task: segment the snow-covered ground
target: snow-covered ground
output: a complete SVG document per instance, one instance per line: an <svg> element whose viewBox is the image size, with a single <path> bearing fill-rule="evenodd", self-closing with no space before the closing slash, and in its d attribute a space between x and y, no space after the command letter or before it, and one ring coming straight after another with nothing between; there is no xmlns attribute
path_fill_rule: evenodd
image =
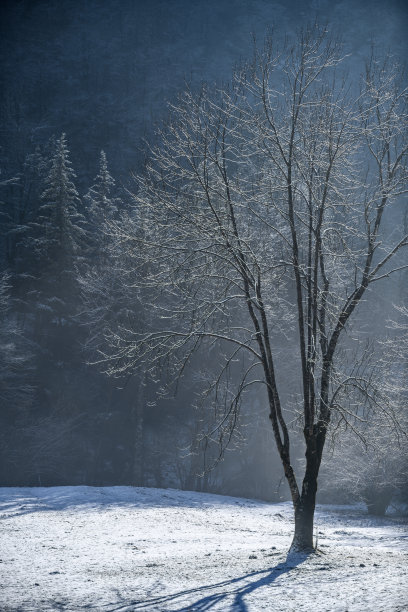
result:
<svg viewBox="0 0 408 612"><path fill-rule="evenodd" d="M345 506L319 506L316 517L319 553L305 559L285 555L291 542L292 516L290 504L271 504L228 497L179 491L122 487L99 488L87 487L57 487L53 488L0 488L0 611L93 610L119 612L135 610L152 611L280 611L299 610L380 612L408 610L408 528L401 518L374 519L367 516L361 508Z"/></svg>

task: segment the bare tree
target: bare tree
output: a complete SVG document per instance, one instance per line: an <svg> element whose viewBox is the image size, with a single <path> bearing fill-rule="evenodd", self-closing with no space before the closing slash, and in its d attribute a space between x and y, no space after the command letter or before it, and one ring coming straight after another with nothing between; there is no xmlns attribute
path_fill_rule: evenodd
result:
<svg viewBox="0 0 408 612"><path fill-rule="evenodd" d="M369 514L384 515L393 498L399 497L406 487L408 479L408 438L406 434L408 415L407 411L408 385L407 367L408 311L406 307L401 306L396 309L397 320L389 321L387 325L390 336L381 342L382 356L376 355L376 363L369 367L377 379L376 400L383 410L371 414L369 419L362 419L359 429L351 428L332 446L330 456L323 467L326 492L335 488L340 495L366 503ZM397 421L400 427L396 429L390 416Z"/></svg>
<svg viewBox="0 0 408 612"><path fill-rule="evenodd" d="M365 350L359 339L357 307L369 294L369 288L405 265L399 255L408 242L400 226L386 237L384 221L406 188L407 169L406 112L407 92L398 85L399 70L390 60L369 59L359 86L340 69L344 61L341 44L330 37L325 29L314 26L300 32L293 45L287 43L279 50L269 38L262 50L255 49L253 60L237 69L231 86L220 89L205 87L196 95L187 89L172 107L169 122L159 131L143 175L139 177L133 212L110 226L115 248L134 262L126 271L128 284L142 288L145 307L155 315L153 328L141 332L123 323L106 334L110 348L102 354L110 374L126 373L142 365L152 372L168 364L172 377L183 374L196 351L217 349L205 398L215 407L215 426L206 434L228 444L236 429L242 397L255 385L263 386L275 441L294 504L295 528L292 550L313 550L313 520L319 470L329 425L345 422L355 427L368 409L378 408L371 374L361 365ZM300 420L305 442L305 472L300 486L291 458L290 421ZM359 357L351 359L353 345ZM353 335L346 335L354 322Z"/></svg>
<svg viewBox="0 0 408 612"><path fill-rule="evenodd" d="M388 423L383 423L379 415L374 419L370 420L363 431L365 445L361 445L362 441L357 439L350 430L339 440L322 468L324 482L323 489L326 494L337 494L337 501L342 502L346 499L365 503L370 514L384 516L393 498L399 496L406 486L408 478L407 440L404 436L396 437L390 428ZM390 451L390 441L392 447Z"/></svg>

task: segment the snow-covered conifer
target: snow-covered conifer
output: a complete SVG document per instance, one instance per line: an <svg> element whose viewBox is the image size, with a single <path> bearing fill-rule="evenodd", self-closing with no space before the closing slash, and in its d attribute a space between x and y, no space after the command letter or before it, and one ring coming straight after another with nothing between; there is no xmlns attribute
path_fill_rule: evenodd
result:
<svg viewBox="0 0 408 612"><path fill-rule="evenodd" d="M119 198L114 197L112 193L115 187L115 181L109 172L107 160L105 152L102 150L100 154L100 162L99 171L94 180L94 184L90 188L85 197L88 203L90 216L92 225L101 226L104 219L114 217L118 210L118 206L120 202Z"/></svg>
<svg viewBox="0 0 408 612"><path fill-rule="evenodd" d="M78 252L85 233L84 226L86 221L80 210L81 202L74 181L76 176L69 158L69 152L66 141L66 137L64 133L56 142L55 152L51 160L50 169L45 179L45 188L41 196L43 203L40 208L38 221L41 225L44 231L39 240L47 254L58 258L62 255L71 257Z"/></svg>
<svg viewBox="0 0 408 612"><path fill-rule="evenodd" d="M71 164L65 134L55 141L55 149L49 163L49 170L45 178L45 187L41 195L42 204L35 220L31 225L31 232L28 242L34 252L38 274L33 289L38 311L48 312L50 322L57 323L66 322L74 313L76 309L75 301L78 295L77 280L77 267L81 259L86 235L85 218L81 211L81 201L74 181L76 176Z"/></svg>

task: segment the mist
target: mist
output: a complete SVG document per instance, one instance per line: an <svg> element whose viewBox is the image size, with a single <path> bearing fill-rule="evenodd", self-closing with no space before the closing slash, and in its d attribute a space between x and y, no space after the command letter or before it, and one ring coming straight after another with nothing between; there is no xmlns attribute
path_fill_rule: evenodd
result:
<svg viewBox="0 0 408 612"><path fill-rule="evenodd" d="M0 482L1 486L127 485L184 489L277 501L291 498L267 416L265 390L250 390L241 407L239 429L225 450L216 441L200 435L211 428L214 406L204 407L198 401L220 355L209 344L206 356L195 357L166 396L161 391L168 381L165 368L160 377L138 370L110 375L102 358L107 323L113 316L120 322L131 320L135 329L143 331L147 318L144 296L136 292L130 296L110 278L103 285L92 273L96 261L104 269L104 242L99 238L97 204L102 182L110 187L103 196L112 210L112 220L124 213L132 215L132 195L136 189L134 176L142 172L156 128L168 118L169 105L187 85L197 92L202 82L216 88L229 81L234 67L252 54L253 39L261 43L268 32L279 41L315 19L343 39L347 68L357 79L374 44L403 63L407 54L408 11L404 2L311 1L282 3L254 0L192 2L183 0L58 2L21 0L1 3L0 144L0 305L1 311L0 334ZM327 465L320 477L320 500L330 502L364 501L374 513L382 514L393 500L406 500L407 465L396 443L385 458L366 448L364 439L347 430L347 453L333 432L333 444L327 450ZM403 269L388 282L379 282L359 311L357 320L364 327L367 344L402 334L391 322L399 319L395 304L408 304L407 273ZM71 198L78 212L68 221L83 246L69 263L55 246L45 193L53 189L52 171L56 148L63 150ZM293 365L288 358L296 336L276 332L280 358L288 364L281 375L282 397L288 404L301 390L301 380L286 387ZM390 233L407 223L406 204L400 197L385 221ZM293 462L300 467L305 458L301 431L297 433ZM353 476L360 461L369 466L363 487L356 486ZM372 489L385 502L374 508L370 495ZM239 379L241 365L237 363L232 375ZM399 372L407 372L406 362L399 364ZM83 284L93 289L84 298ZM94 333L96 320L103 332ZM296 429L295 409L290 423ZM407 262L401 254L400 267Z"/></svg>

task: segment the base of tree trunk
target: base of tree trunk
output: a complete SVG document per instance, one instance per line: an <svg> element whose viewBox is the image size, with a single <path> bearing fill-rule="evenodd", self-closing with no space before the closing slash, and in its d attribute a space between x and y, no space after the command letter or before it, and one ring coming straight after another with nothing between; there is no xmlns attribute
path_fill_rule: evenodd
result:
<svg viewBox="0 0 408 612"><path fill-rule="evenodd" d="M290 554L297 553L302 554L309 555L317 551L312 544L306 542L302 539L295 536L291 544L289 551Z"/></svg>
<svg viewBox="0 0 408 612"><path fill-rule="evenodd" d="M365 495L365 502L367 506L367 510L369 514L377 516L384 516L390 503L392 498L393 490L385 488L377 489L373 488L373 489L367 491Z"/></svg>
<svg viewBox="0 0 408 612"><path fill-rule="evenodd" d="M313 500L302 501L300 505L295 510L295 531L292 543L290 548L290 552L302 553L309 554L315 551L313 540L314 503L314 498Z"/></svg>

